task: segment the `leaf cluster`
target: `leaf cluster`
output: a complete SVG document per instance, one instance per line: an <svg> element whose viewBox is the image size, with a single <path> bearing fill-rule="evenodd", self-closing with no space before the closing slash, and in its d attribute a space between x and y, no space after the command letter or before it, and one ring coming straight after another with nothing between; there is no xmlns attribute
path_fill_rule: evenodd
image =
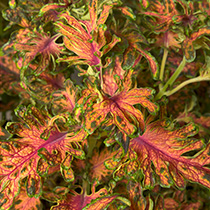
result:
<svg viewBox="0 0 210 210"><path fill-rule="evenodd" d="M0 3L2 15L0 19L0 139L0 209L5 210L51 209L98 210L146 210L153 209L180 210L184 209L207 210L210 205L210 120L209 114L210 92L209 84L210 76L210 4L208 0L201 1L189 0L134 0L130 1L120 0L33 0L10 0Z"/></svg>

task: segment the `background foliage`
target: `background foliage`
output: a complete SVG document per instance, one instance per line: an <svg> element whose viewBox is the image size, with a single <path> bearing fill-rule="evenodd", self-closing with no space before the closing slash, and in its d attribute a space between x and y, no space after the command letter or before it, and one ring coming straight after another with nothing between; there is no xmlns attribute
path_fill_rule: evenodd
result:
<svg viewBox="0 0 210 210"><path fill-rule="evenodd" d="M48 209L101 210L108 209L141 210L160 209L173 210L210 209L210 119L209 115L210 93L209 83L210 75L210 1L180 0L90 0L33 0L5 0L0 3L2 15L0 19L0 109L1 113L0 148L0 209Z"/></svg>

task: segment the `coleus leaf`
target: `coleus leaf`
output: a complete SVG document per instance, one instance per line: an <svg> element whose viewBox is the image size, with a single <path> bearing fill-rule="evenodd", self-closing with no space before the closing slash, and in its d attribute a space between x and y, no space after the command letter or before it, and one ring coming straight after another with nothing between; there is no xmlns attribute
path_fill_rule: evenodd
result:
<svg viewBox="0 0 210 210"><path fill-rule="evenodd" d="M63 186L56 186L55 188L51 187L55 185L55 183L53 184L50 183L52 182L46 182L43 187L42 199L46 200L52 203L56 203L58 200L62 200L64 195L67 193L68 193L69 189ZM49 180L50 179L46 180L49 181ZM52 179L53 181L55 180L53 179Z"/></svg>
<svg viewBox="0 0 210 210"><path fill-rule="evenodd" d="M9 5L11 9L14 9L16 6L16 1L14 0L9 0Z"/></svg>
<svg viewBox="0 0 210 210"><path fill-rule="evenodd" d="M58 26L58 32L64 36L64 43L67 49L68 49L78 55L76 56L70 56L66 58L59 59L59 61L66 61L72 64L81 64L83 63L91 65L99 65L101 62L100 58L104 54L108 52L116 43L120 41L119 37L113 36L112 41L104 47L106 40L105 35L106 27L104 24L109 14L109 10L113 7L109 5L104 5L104 6L99 18L97 18L98 14L98 0L93 0L89 6L90 21L81 21L77 20L72 16L70 15L68 11L65 12L60 15L60 19L65 19L68 25L61 22L56 22L55 25ZM95 36L92 35L91 31L95 31ZM102 51L100 51L103 46L104 48Z"/></svg>
<svg viewBox="0 0 210 210"><path fill-rule="evenodd" d="M101 102L93 104L91 110L86 114L85 119L85 128L91 133L102 123L106 120L107 115L109 114L109 118L111 118L116 126L124 133L131 136L137 129L135 126L137 123L140 128L141 132L143 132L145 128L144 119L143 115L140 110L133 107L134 104L140 104L144 107L148 109L151 114L153 114L158 110L158 106L147 99L153 95L153 90L148 88L135 88L130 90L132 83L131 79L132 71L129 71L121 85L119 80L118 83L119 83L118 90L110 97L104 94ZM108 94L114 91L106 88ZM108 77L109 81L111 79ZM106 80L106 78L103 79Z"/></svg>
<svg viewBox="0 0 210 210"><path fill-rule="evenodd" d="M12 56L6 55L2 55L4 56L0 56L0 85L1 89L0 91L1 95L4 91L9 91L13 93L11 94L18 94L15 92L19 92L18 88L21 88L19 84L20 76L20 71L17 67L15 63L12 59Z"/></svg>
<svg viewBox="0 0 210 210"><path fill-rule="evenodd" d="M201 196L202 193L197 189L192 186L194 185L189 185L188 187L190 188L191 186L191 190L187 190L187 189L181 191L173 188L168 188L171 190L165 193L161 193L161 191L160 190L160 194L156 200L154 207L154 209L161 209L159 210L168 209L188 209L186 210L195 209L202 209L202 203L206 202L205 201L205 198Z"/></svg>
<svg viewBox="0 0 210 210"><path fill-rule="evenodd" d="M206 1L199 2L199 6L198 6L201 11L202 11L206 18L207 17L210 15L209 7L210 9L210 3L209 2L205 0Z"/></svg>
<svg viewBox="0 0 210 210"><path fill-rule="evenodd" d="M142 192L142 188L140 184L138 183L132 182L130 181L127 186L127 191L129 195L129 199L131 203L130 209L133 210L142 210L146 209L146 201L143 196Z"/></svg>
<svg viewBox="0 0 210 210"><path fill-rule="evenodd" d="M52 95L52 94L60 89L64 88L65 79L63 74L61 73L55 75L51 75L49 71L45 71L40 74L41 75L35 76L34 77L33 73L36 68L36 66L29 65L26 72L23 73L25 74L21 74L22 77L21 86L31 95L29 96L35 100L38 100L39 103L48 104L53 100Z"/></svg>
<svg viewBox="0 0 210 210"><path fill-rule="evenodd" d="M44 15L46 16L50 14L52 12L50 11L54 11L52 13L56 14L57 15L57 19L56 16L54 16L55 18L53 19L54 21L58 19L58 14L60 13L56 12L55 11L55 10L60 9L66 9L78 1L70 0L63 0L57 3L50 3L46 4L41 8L39 12L39 16L43 16Z"/></svg>
<svg viewBox="0 0 210 210"><path fill-rule="evenodd" d="M12 25L17 24L23 27L30 27L31 25L30 19L29 17L24 10L24 9L18 6L19 7L17 7L13 9L5 9L2 14L5 20L9 21L9 25L5 28L7 29L11 27Z"/></svg>
<svg viewBox="0 0 210 210"><path fill-rule="evenodd" d="M93 152L93 154L89 161L90 165L91 163L90 170L89 174L90 180L97 180L99 183L103 181L113 173L113 170L106 168L105 164L104 163L109 159L113 158L114 155L116 155L116 151L110 151L106 146L106 148L99 152L95 149Z"/></svg>
<svg viewBox="0 0 210 210"><path fill-rule="evenodd" d="M162 209L172 209L174 208L174 209L179 207L182 209L190 210L191 209L200 209L202 207L199 201L197 202L186 203L181 205L181 208L180 205L180 204L172 198L167 198L163 200L164 204L164 205ZM161 208L158 207L158 209L161 209Z"/></svg>
<svg viewBox="0 0 210 210"><path fill-rule="evenodd" d="M65 161L73 158L72 156L83 158L84 154L80 147L79 143L84 139L86 135L84 131L82 130L76 133L74 132L70 133L67 131L60 131L54 121L60 117L50 118L47 114L42 112L34 107L19 107L16 111L17 115L22 119L21 121L26 123L26 125L19 123L10 123L7 127L10 133L17 135L19 137L9 140L0 142L1 148L0 155L1 159L0 166L0 178L1 176L0 194L4 199L2 203L2 208L6 209L12 204L13 198L17 196L19 192L19 182L24 179L26 182L26 189L29 197L38 197L41 193L42 182L41 181L41 176L47 176L49 168L52 168L50 172L53 172L53 167L56 171L59 164L63 174L67 181L70 181L69 177L73 178L73 174L70 174L71 170L70 162ZM74 141L74 148L70 145Z"/></svg>
<svg viewBox="0 0 210 210"><path fill-rule="evenodd" d="M72 56L65 58L59 59L59 61L63 61L72 62L72 64L76 64L83 63L85 62L81 60L86 60L86 63L90 65L96 65L100 64L100 60L99 57L101 57L100 46L99 48L98 44L94 41L91 42L92 37L82 26L74 17L70 15L68 11L66 11L59 16L64 19L68 22L68 25L65 24L61 22L57 22L56 25L59 28L58 31L60 33L64 36L64 41L65 47L76 54L78 55L76 56Z"/></svg>
<svg viewBox="0 0 210 210"><path fill-rule="evenodd" d="M5 136L5 134L2 130L2 128L0 128L0 136L3 137Z"/></svg>
<svg viewBox="0 0 210 210"><path fill-rule="evenodd" d="M130 137L125 133L124 133L118 129L115 129L114 134L111 136L114 136L115 141L123 148L123 153L126 154L128 150L130 141ZM108 123L114 125L113 119L112 122L111 121ZM107 126L109 126L108 124Z"/></svg>
<svg viewBox="0 0 210 210"><path fill-rule="evenodd" d="M194 10L195 10L195 8L193 4L193 2L189 2L187 5L185 2L178 0L177 1L177 3L181 6L183 10L183 14L177 15L174 17L173 16L173 20L177 23L180 23L186 27L187 29L187 25L188 26L192 27L194 21L197 19L193 13L195 12L196 13Z"/></svg>
<svg viewBox="0 0 210 210"><path fill-rule="evenodd" d="M111 2L111 4L107 5L105 5L104 3L103 8L99 8L98 0L92 0L88 6L89 10L90 17L90 21L82 21L86 26L89 33L90 33L97 30L99 26L105 23L109 15L110 8L111 9L116 3ZM100 6L102 7L102 3ZM99 14L99 19L98 17Z"/></svg>
<svg viewBox="0 0 210 210"><path fill-rule="evenodd" d="M195 52L194 45L193 41L194 42L199 38L204 35L209 35L210 33L210 27L204 27L206 28L201 28L196 32L192 33L188 39L187 37L183 43L183 47L182 45L184 51L185 57L187 62L192 62L195 58Z"/></svg>
<svg viewBox="0 0 210 210"><path fill-rule="evenodd" d="M156 121L152 123L147 125L147 129L143 135L133 139L130 143L130 149L136 152L138 157L137 159L144 174L144 185L147 187L153 186L154 176L152 175L154 166L155 172L158 176L161 185L166 186L170 186L174 182L178 187L183 188L185 185L185 179L195 182L199 183L209 188L209 183L210 169L204 166L209 165L210 159L208 153L210 145L208 145L202 149L203 144L201 140L196 140L189 138L197 133L196 128L193 124L189 124L182 128L172 131L168 129L164 128L166 122L160 121ZM203 149L202 152L192 157L187 157L183 155L191 151L195 151Z"/></svg>
<svg viewBox="0 0 210 210"><path fill-rule="evenodd" d="M76 112L75 117L79 122L80 120L81 113L84 113L85 109L86 111L90 105L91 104L98 99L99 95L98 91L97 93L94 87L89 83L87 83L87 88L81 91L83 92L81 93L82 97L79 97L81 98L77 101L78 109L77 108L75 112Z"/></svg>
<svg viewBox="0 0 210 210"><path fill-rule="evenodd" d="M85 207L84 206L83 210L99 210L107 208L111 210L116 209L119 207L122 208L124 208L130 205L129 201L125 198L122 197L118 195L113 194L115 195L112 195L102 196L97 199L93 201ZM119 204L114 203L113 205L113 202L118 202L118 200L120 201Z"/></svg>
<svg viewBox="0 0 210 210"><path fill-rule="evenodd" d="M21 68L27 68L30 63L39 55L40 56L40 60L36 70L35 68L35 73L38 75L47 68L51 61L51 58L55 69L55 58L60 56L64 47L56 43L57 38L58 39L60 35L57 34L52 37L41 29L40 32L36 31L32 32L27 29L23 30L21 29L16 40L16 42L14 46L16 51L20 51L20 52L25 54L23 58L23 62L21 66Z"/></svg>
<svg viewBox="0 0 210 210"><path fill-rule="evenodd" d="M141 4L142 4L144 8L147 8L149 5L149 1L147 0L139 0Z"/></svg>
<svg viewBox="0 0 210 210"><path fill-rule="evenodd" d="M128 44L128 46L123 54L124 55L123 68L128 70L129 69L135 66L136 64L139 60L139 54L144 57L148 62L153 78L157 80L159 72L159 67L157 62L154 56L150 53L148 49L144 49L141 45L141 43L147 43L146 39L142 34L138 27L134 24L132 24L128 22L126 22L122 29L116 27L114 28L115 24L113 24L114 26L111 26L115 32L117 36L119 36L122 40L126 40ZM129 30L124 30L125 28L129 28Z"/></svg>
<svg viewBox="0 0 210 210"><path fill-rule="evenodd" d="M31 28L38 26L35 24L38 24L39 18L37 18L37 14L40 9L44 6L45 2L39 0L33 1L28 0L22 1L12 0L7 1L9 2L10 9L8 9L4 10L4 17L10 22L8 27L7 28L11 26L9 25L17 24L25 28L30 27L28 28L33 27Z"/></svg>
<svg viewBox="0 0 210 210"><path fill-rule="evenodd" d="M117 150L118 152L112 159L106 160L105 165L108 169L114 169L114 171L113 176L116 181L122 180L120 179L124 178L128 179L132 177L129 176L132 176L133 177L135 172L139 169L139 164L137 161L137 157L136 153L129 149L127 150L130 151L126 153L122 150L125 148L121 148ZM140 174L139 171L138 174Z"/></svg>
<svg viewBox="0 0 210 210"><path fill-rule="evenodd" d="M132 9L126 6L122 7L118 7L118 8L124 15L132 20L135 20L136 18L136 16L132 10Z"/></svg>
<svg viewBox="0 0 210 210"><path fill-rule="evenodd" d="M199 127L199 132L198 134L202 137L206 134L207 134L210 128L210 117L208 116L197 116L193 113L191 113L187 111L185 111L185 112L179 115L176 119L177 122L182 122L186 123L193 122Z"/></svg>
<svg viewBox="0 0 210 210"><path fill-rule="evenodd" d="M126 72L122 67L123 60L122 56L116 56L116 58L114 59L107 59L107 62L105 66L104 64L105 71L103 77L104 78L103 83L103 91L109 95L111 96L114 95L118 88L118 85L115 80L115 76L118 76L122 80Z"/></svg>
<svg viewBox="0 0 210 210"><path fill-rule="evenodd" d="M139 45L140 44L136 43L132 45L134 46L134 48L143 56L145 57L149 64L149 66L150 68L154 79L157 79L159 74L159 69L158 64L154 56L150 55L152 54L148 52L147 51L142 49Z"/></svg>
<svg viewBox="0 0 210 210"><path fill-rule="evenodd" d="M210 127L210 117L208 116L204 116L196 117L194 114L190 114L190 118L191 116L192 118L195 123L200 125L204 127L205 128L209 129Z"/></svg>
<svg viewBox="0 0 210 210"><path fill-rule="evenodd" d="M185 76L192 77L192 76L196 76L198 74L199 70L203 65L203 63L202 62L197 60L197 61L192 62L188 63L186 63L186 64L182 71L183 72L185 73ZM183 59L182 54L181 55L177 55L173 52L171 52L167 59L170 66L169 69L170 67L171 72L175 72L176 68L178 67L182 60ZM180 51L178 52L182 53Z"/></svg>
<svg viewBox="0 0 210 210"><path fill-rule="evenodd" d="M43 209L42 202L41 204L40 198L31 197L30 198L27 194L26 190L24 186L21 186L19 195L16 197L14 199L12 207L9 208L9 210L27 210L29 209L36 210L34 209L39 210Z"/></svg>
<svg viewBox="0 0 210 210"><path fill-rule="evenodd" d="M155 28L155 30L161 32L161 31L164 32L168 30L170 26L173 21L173 17L178 14L178 11L176 10L176 6L174 1L170 0L167 0L167 1L163 3L159 1L156 0L151 2L146 12L143 13L150 16L156 18L156 21L153 21L153 24Z"/></svg>
<svg viewBox="0 0 210 210"><path fill-rule="evenodd" d="M100 190L96 192L95 190L95 186L93 185L92 189L92 193L89 195L88 196L79 185L78 187L81 191L81 193L77 193L75 190L71 189L68 191L70 192L63 196L65 197L62 198L64 199L56 201L59 203L57 205L52 207L51 209L53 210L57 210L61 209L65 210L72 209L77 210L81 210L88 204L93 200L94 200L100 197L105 194L105 195L107 194L107 190L105 188L101 188Z"/></svg>
<svg viewBox="0 0 210 210"><path fill-rule="evenodd" d="M73 84L69 79L67 81L66 79L65 86L66 90L59 90L54 92L52 96L53 100L53 107L54 113L59 113L57 112L59 109L59 112L64 112L69 111L71 113L73 110L75 106L77 90L76 86L75 88Z"/></svg>
<svg viewBox="0 0 210 210"><path fill-rule="evenodd" d="M9 134L4 128L0 127L0 139L3 140L7 139L10 135Z"/></svg>
<svg viewBox="0 0 210 210"><path fill-rule="evenodd" d="M179 37L179 34L172 31L167 31L164 33L158 34L155 36L156 40L155 45L168 48L181 48L181 41Z"/></svg>

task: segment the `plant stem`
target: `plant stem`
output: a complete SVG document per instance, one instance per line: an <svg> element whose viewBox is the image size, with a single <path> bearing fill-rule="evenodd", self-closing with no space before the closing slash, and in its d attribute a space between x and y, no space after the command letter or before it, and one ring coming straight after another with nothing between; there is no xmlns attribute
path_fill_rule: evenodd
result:
<svg viewBox="0 0 210 210"><path fill-rule="evenodd" d="M101 81L101 89L103 89L103 80L102 67L100 67L100 75L101 79L100 77Z"/></svg>
<svg viewBox="0 0 210 210"><path fill-rule="evenodd" d="M161 82L159 85L159 90L161 90L163 86L162 82L163 82L164 73L166 61L167 60L168 52L167 48L164 48L163 58L162 59L160 73L159 78Z"/></svg>
<svg viewBox="0 0 210 210"><path fill-rule="evenodd" d="M87 195L89 195L90 191L90 186L87 180L87 177L83 177L83 181L82 186L85 197Z"/></svg>
<svg viewBox="0 0 210 210"><path fill-rule="evenodd" d="M176 87L172 90L170 90L164 93L166 94L163 95L169 96L175 93L185 86L192 83L204 81L210 81L210 77L205 77L199 76L195 78L193 78L183 82Z"/></svg>
<svg viewBox="0 0 210 210"><path fill-rule="evenodd" d="M156 100L160 99L164 94L165 96L165 93L168 87L173 85L174 82L180 74L185 66L186 62L186 60L184 56L182 61L174 73L166 83L164 86L159 92L156 96L155 99Z"/></svg>

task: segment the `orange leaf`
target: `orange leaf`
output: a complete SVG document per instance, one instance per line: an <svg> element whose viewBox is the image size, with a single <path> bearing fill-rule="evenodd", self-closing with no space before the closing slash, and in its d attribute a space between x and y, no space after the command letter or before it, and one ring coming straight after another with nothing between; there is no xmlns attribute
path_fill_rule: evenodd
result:
<svg viewBox="0 0 210 210"><path fill-rule="evenodd" d="M152 162L155 169L155 173L159 176L160 184L164 186L170 186L174 182L178 187L183 188L185 185L185 179L195 182L199 183L207 187L210 187L210 169L204 166L210 163L210 158L208 153L210 145L206 145L208 146L198 155L193 157L185 157L184 155L193 150L198 150L202 149L203 145L202 141L189 138L197 133L196 128L192 123L182 128L172 131L165 128L164 122L157 121L148 125L146 130L143 135L133 139L130 143L130 149L136 152L138 156L138 160L145 176L144 183L147 187L154 184L152 180L154 180L152 175L153 171Z"/></svg>
<svg viewBox="0 0 210 210"><path fill-rule="evenodd" d="M22 186L20 190L20 192L18 196L14 198L13 204L11 208L10 209L20 210L37 209L42 209L42 206L43 208L41 201L40 203L40 198L30 197L28 196L26 191L24 187Z"/></svg>
<svg viewBox="0 0 210 210"><path fill-rule="evenodd" d="M65 83L66 90L59 90L53 93L52 97L53 99L53 109L55 109L54 113L58 113L57 111L59 110L60 112L64 111L69 111L71 113L73 110L75 106L75 103L77 90L74 86L72 82L68 78Z"/></svg>
<svg viewBox="0 0 210 210"><path fill-rule="evenodd" d="M100 189L99 191L95 192L95 186L92 187L92 194L88 195L85 194L81 188L82 187L77 187L81 189L81 193L77 193L77 192L73 190L69 190L69 191L68 195L67 193L64 199L59 201L57 205L52 207L51 209L54 210L61 210L59 209L66 210L72 209L76 210L80 210L84 209L85 206L91 202L91 201L96 199L102 196L102 194L107 194L107 190L104 188Z"/></svg>
<svg viewBox="0 0 210 210"><path fill-rule="evenodd" d="M79 56L78 59L83 59L90 65L96 65L100 63L100 59L99 58L101 55L98 44L94 41L91 42L91 36L88 32L84 30L78 21L74 18L67 12L66 12L61 15L61 18L64 18L68 20L68 25L66 25L61 22L57 22L56 25L59 27L58 32L64 35L64 43L67 48L71 51L72 51ZM62 59L59 60L62 61Z"/></svg>
<svg viewBox="0 0 210 210"><path fill-rule="evenodd" d="M115 92L109 99L105 94L101 102L93 105L91 110L86 114L85 119L85 127L89 132L93 132L97 127L105 121L108 114L110 113L109 118L113 119L115 124L122 132L128 135L132 135L140 126L141 132L144 132L145 127L143 115L142 115L141 111L132 106L136 104L139 104L146 108L153 114L158 110L158 106L147 99L152 96L153 90L146 88L139 88L141 89L136 88L129 90L132 84L131 79L132 71L129 71L127 75L122 83L122 85L118 84L122 90L115 91ZM105 91L111 93L111 89L110 92L107 87ZM104 77L105 85L106 83L106 77ZM110 81L110 75L107 76ZM113 82L115 80L111 80Z"/></svg>
<svg viewBox="0 0 210 210"><path fill-rule="evenodd" d="M40 32L36 31L32 32L27 29L23 30L21 29L18 34L16 38L16 42L14 46L16 50L21 52L21 53L25 53L23 62L21 67L24 68L28 67L28 66L32 60L34 60L36 56L41 55L39 64L35 70L36 75L37 74L41 74L40 73L47 68L52 59L55 68L55 64L54 59L55 57L59 57L63 49L63 47L56 43L56 40L61 36L57 34L52 37L51 37L46 33L42 30L40 30Z"/></svg>
<svg viewBox="0 0 210 210"><path fill-rule="evenodd" d="M14 197L18 196L19 190L19 182L24 179L26 182L26 189L29 196L39 196L41 193L42 182L40 176L45 176L48 172L49 168L57 167L57 165L61 165L62 169L66 170L70 169L70 163L63 161L67 158L65 153L68 152L68 156L77 156L81 158L85 155L79 147L79 143L85 138L86 134L83 130L76 132L68 133L68 131L60 131L54 121L60 118L57 116L52 120L46 113L42 112L34 107L30 107L26 108L21 106L16 111L17 115L21 118L21 121L26 123L26 125L19 123L11 123L7 125L7 128L11 134L15 134L19 137L5 141L0 142L1 149L0 152L0 175L1 179L0 190L1 194L4 198L3 208L8 209L11 205ZM78 147L78 149L73 148L71 144L73 141Z"/></svg>
<svg viewBox="0 0 210 210"><path fill-rule="evenodd" d="M136 44L134 45L138 52L146 58L149 63L149 66L151 70L152 74L155 80L156 79L158 78L159 70L158 64L154 56L153 56L148 52L142 49Z"/></svg>
<svg viewBox="0 0 210 210"><path fill-rule="evenodd" d="M96 201L92 203L83 209L86 210L99 210L103 209L113 202L113 200L114 200L119 196L115 195L111 195L113 196L105 196L96 200Z"/></svg>
<svg viewBox="0 0 210 210"><path fill-rule="evenodd" d="M210 33L210 27L205 27L207 28L202 28L200 29L196 32L192 33L190 37L185 39L183 43L183 47L185 55L185 57L188 62L192 62L195 58L195 50L193 44L194 41L204 35L209 35Z"/></svg>
<svg viewBox="0 0 210 210"><path fill-rule="evenodd" d="M146 202L142 194L142 188L140 184L138 183L129 182L128 185L128 189L129 199L131 202L131 207L129 207L133 210L145 210L146 208Z"/></svg>
<svg viewBox="0 0 210 210"><path fill-rule="evenodd" d="M109 12L112 7L111 5L104 5L101 13L98 19L98 0L94 0L90 2L89 6L90 20L88 21L82 21L77 20L72 16L71 16L69 12L63 12L60 16L61 19L65 19L69 25L66 25L61 22L54 23L58 26L58 30L64 37L64 44L69 50L74 52L78 56L72 56L65 58L59 59L59 61L66 61L72 64L81 64L83 63L91 65L96 65L101 64L101 59L100 61L101 56L109 51L116 43L120 41L119 37L114 36L111 42L107 44L101 52L100 50L106 43L105 33L106 31L106 27L107 26L103 25L108 17ZM94 35L91 34L94 29Z"/></svg>
<svg viewBox="0 0 210 210"><path fill-rule="evenodd" d="M115 152L109 151L109 150L107 147L100 152L100 153L96 150L94 150L93 154L89 162L90 162L91 165L89 175L92 181L96 179L99 183L100 182L107 178L107 176L111 176L111 175L113 172L114 171L106 168L104 163L109 159L110 159L117 153Z"/></svg>
<svg viewBox="0 0 210 210"><path fill-rule="evenodd" d="M146 9L150 11L145 12L143 13L156 18L156 21L153 22L154 26L157 28L156 31L167 31L172 23L173 23L173 19L172 19L175 15L179 14L176 8L175 2L172 0L167 1L163 4L159 1L155 0L155 1L150 2L149 8Z"/></svg>
<svg viewBox="0 0 210 210"><path fill-rule="evenodd" d="M137 19L136 18L136 16L132 10L132 9L126 6L122 7L118 7L118 9L120 9L123 14L133 20Z"/></svg>

